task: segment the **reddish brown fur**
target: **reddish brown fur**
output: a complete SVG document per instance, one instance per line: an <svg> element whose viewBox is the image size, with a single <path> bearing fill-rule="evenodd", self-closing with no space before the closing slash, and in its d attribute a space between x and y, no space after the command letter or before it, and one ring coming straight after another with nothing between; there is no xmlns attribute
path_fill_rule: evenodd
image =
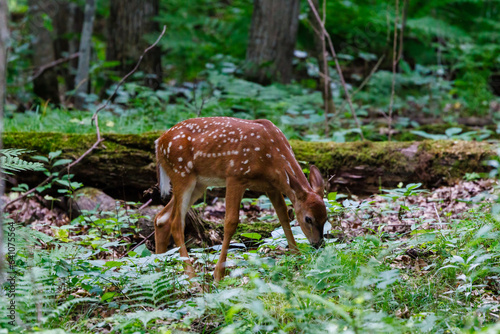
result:
<svg viewBox="0 0 500 334"><path fill-rule="evenodd" d="M168 192L168 178L171 184L173 195L171 201L155 218L156 240L157 253L165 252L171 234L182 256L187 258L188 254L184 242L184 220L187 209L200 197L207 186L226 186L226 216L224 226L224 239L221 254L214 274L217 281L224 275L224 264L229 243L239 221L239 207L245 189L267 192L281 222L291 250L298 251L291 231L287 210L282 194L286 194L294 205L300 226L310 241L317 246L322 242L323 226L326 220L326 209L322 199L323 191L323 181L317 167L311 166L311 187L295 158L289 143L281 131L268 120L249 121L226 117L188 119L176 125L162 135L157 141L157 156L162 193ZM187 270L191 277L195 273L187 260Z"/></svg>

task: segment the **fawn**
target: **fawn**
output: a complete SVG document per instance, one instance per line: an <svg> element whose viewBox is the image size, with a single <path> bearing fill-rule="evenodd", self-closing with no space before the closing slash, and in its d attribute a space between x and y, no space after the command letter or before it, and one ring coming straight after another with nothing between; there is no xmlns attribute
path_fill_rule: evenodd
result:
<svg viewBox="0 0 500 334"><path fill-rule="evenodd" d="M317 167L310 166L310 184L295 157L288 141L282 132L269 120L244 120L228 117L191 118L181 122L169 129L155 142L158 174L160 191L164 197L172 191L171 201L154 217L156 252L161 253L165 252L172 237L186 263L186 272L193 278L194 273L184 241L185 215L192 204L202 196L207 186L226 187L226 212L224 224L224 235L221 253L213 275L217 283L224 275L225 271L224 267L230 241L239 223L239 210L242 198L246 189L266 192L275 209L292 252L299 252L290 227L290 220L283 194L287 196L293 204L300 227L312 245L317 248L323 244L323 228L328 216L323 199L324 181Z"/></svg>

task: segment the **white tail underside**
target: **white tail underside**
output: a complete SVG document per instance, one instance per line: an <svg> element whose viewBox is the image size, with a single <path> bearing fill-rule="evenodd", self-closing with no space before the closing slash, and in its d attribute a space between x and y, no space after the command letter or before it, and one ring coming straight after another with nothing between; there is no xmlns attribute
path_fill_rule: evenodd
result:
<svg viewBox="0 0 500 334"><path fill-rule="evenodd" d="M162 198L163 197L165 197L170 193L171 189L170 179L169 177L163 168L160 163L159 170L159 186Z"/></svg>
<svg viewBox="0 0 500 334"><path fill-rule="evenodd" d="M159 156L160 152L158 150L158 140L155 141L156 151L156 156L158 163L158 170L159 186L160 192L162 197L165 197L170 193L171 189L171 185L169 176L167 174L159 161Z"/></svg>

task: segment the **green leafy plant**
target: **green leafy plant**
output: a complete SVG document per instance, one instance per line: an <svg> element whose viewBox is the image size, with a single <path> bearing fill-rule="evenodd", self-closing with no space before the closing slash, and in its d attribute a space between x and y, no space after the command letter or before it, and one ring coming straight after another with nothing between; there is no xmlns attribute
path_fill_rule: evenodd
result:
<svg viewBox="0 0 500 334"><path fill-rule="evenodd" d="M436 140L464 140L468 141L475 140L480 141L486 139L493 133L489 130L483 130L463 132L462 128L453 127L447 129L444 134L432 134L422 131L411 131L411 133L418 135L425 138Z"/></svg>

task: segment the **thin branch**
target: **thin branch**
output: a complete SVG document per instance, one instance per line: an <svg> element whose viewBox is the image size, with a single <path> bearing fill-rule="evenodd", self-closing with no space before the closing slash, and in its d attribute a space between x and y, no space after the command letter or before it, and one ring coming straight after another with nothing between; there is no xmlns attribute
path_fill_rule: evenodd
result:
<svg viewBox="0 0 500 334"><path fill-rule="evenodd" d="M346 83L334 47L331 38L322 22L320 17L317 11L312 2L312 0L308 0L309 5L315 16L320 26L323 31L323 33L327 40L331 55L335 61L336 68L340 78L341 83L344 89L344 92L350 108L352 116L355 121L356 125L360 131L361 140L365 140L361 127L361 125L357 116L354 109L350 95L348 91Z"/></svg>
<svg viewBox="0 0 500 334"><path fill-rule="evenodd" d="M132 74L136 72L140 65L145 55L153 48L157 45L165 33L166 31L166 26L164 25L161 33L155 42L146 49L145 49L143 53L140 57L136 65L128 74L123 77L117 85L114 91L103 104L98 108L97 109L92 117L93 121L97 119L97 116L100 111L105 108L114 97L116 94L119 88Z"/></svg>
<svg viewBox="0 0 500 334"><path fill-rule="evenodd" d="M324 82L324 93L325 115L325 137L327 137L329 132L329 121L328 117L329 111L329 100L328 87L330 84L330 78L326 74L328 70L327 55L325 37L325 30L323 30L321 37L322 48L323 60L323 71L325 75ZM324 26L326 21L326 0L323 0L323 13L322 26Z"/></svg>
<svg viewBox="0 0 500 334"><path fill-rule="evenodd" d="M138 211L139 209L139 211L144 209L145 208L152 202L152 199L150 199L140 207L139 207Z"/></svg>
<svg viewBox="0 0 500 334"><path fill-rule="evenodd" d="M351 97L354 96L362 90L366 85L369 81L373 75L378 69L381 64L385 58L385 54L381 56L375 65L372 69L369 74L363 81L360 85L351 95Z"/></svg>
<svg viewBox="0 0 500 334"><path fill-rule="evenodd" d="M198 84L196 81L195 84L193 86L193 104L197 113L197 117L200 117L205 103L206 103L206 100L205 96L202 91L201 93L201 103L199 108L198 109L198 104L196 100L196 92L198 88Z"/></svg>
<svg viewBox="0 0 500 334"><path fill-rule="evenodd" d="M403 53L404 37L404 32L406 24L408 5L409 0L403 0L402 16L401 21L401 26L399 40L399 44L398 63L402 58Z"/></svg>
<svg viewBox="0 0 500 334"><path fill-rule="evenodd" d="M399 58L397 54L397 45L398 31L399 9L399 0L396 0L396 14L394 24L393 54L392 77L391 92L389 110L388 115L388 140L391 141L391 137L392 133L391 131L392 125L392 118L394 101L395 89L395 84L397 67L398 61L399 63Z"/></svg>
<svg viewBox="0 0 500 334"><path fill-rule="evenodd" d="M43 65L35 70L33 76L29 78L27 82L33 81L34 80L42 74L48 69L55 67L61 64L79 57L79 52L76 52L66 57L58 59L49 63Z"/></svg>
<svg viewBox="0 0 500 334"><path fill-rule="evenodd" d="M433 205L436 215L438 219L439 224L442 224L442 222L436 207L434 203L433 204Z"/></svg>
<svg viewBox="0 0 500 334"><path fill-rule="evenodd" d="M351 97L353 97L363 89L369 81L373 75L378 69L381 64L385 58L385 54L384 53L379 59L368 75L363 81L360 85L351 95ZM339 109L339 113L343 111L347 103L345 100Z"/></svg>
<svg viewBox="0 0 500 334"><path fill-rule="evenodd" d="M36 187L37 188L46 184L57 178L61 177L66 171L68 172L74 166L79 163L88 155L100 145L104 140L101 136L100 130L98 122L98 112L106 107L109 103L111 99L116 93L119 88L127 78L131 76L135 72L136 72L145 54L151 50L157 44L164 34L166 30L166 26L164 26L162 32L156 41L143 52L136 65L128 74L121 79L112 95L98 108L92 117L92 121L94 122L96 128L96 132L97 138L93 145L85 152L75 160L67 165L56 174L49 177L43 181L38 185L17 198L11 201L4 206L3 211L6 212L6 209L14 203L20 200L25 198L36 191Z"/></svg>

